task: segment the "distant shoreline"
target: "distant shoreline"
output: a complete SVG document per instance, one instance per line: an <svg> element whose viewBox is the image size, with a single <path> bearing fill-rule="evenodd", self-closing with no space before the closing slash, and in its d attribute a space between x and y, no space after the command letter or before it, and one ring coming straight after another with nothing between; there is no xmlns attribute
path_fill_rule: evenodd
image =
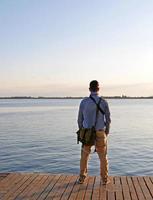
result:
<svg viewBox="0 0 153 200"><path fill-rule="evenodd" d="M82 99L85 97L42 97L40 96L36 97L28 96L13 96L11 97L0 97L0 99ZM142 96L134 97L130 96L126 96L122 95L124 96L103 96L103 98L108 99L153 99L153 96L144 97Z"/></svg>

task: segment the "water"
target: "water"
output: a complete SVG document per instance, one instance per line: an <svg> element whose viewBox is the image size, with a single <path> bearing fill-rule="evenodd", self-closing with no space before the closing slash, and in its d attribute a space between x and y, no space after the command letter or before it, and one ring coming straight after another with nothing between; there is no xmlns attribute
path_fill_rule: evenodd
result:
<svg viewBox="0 0 153 200"><path fill-rule="evenodd" d="M80 100L67 100L61 99L57 100L37 99L12 99L8 100L0 100L0 172L45 172L56 173L79 174L79 167L80 151L81 145L76 144L77 116L78 108ZM153 109L153 100L149 99L133 100L115 99L113 100L108 100L110 106L112 121L110 134L108 140L109 175L153 175ZM89 175L99 175L99 162L97 154L93 153L89 162Z"/></svg>

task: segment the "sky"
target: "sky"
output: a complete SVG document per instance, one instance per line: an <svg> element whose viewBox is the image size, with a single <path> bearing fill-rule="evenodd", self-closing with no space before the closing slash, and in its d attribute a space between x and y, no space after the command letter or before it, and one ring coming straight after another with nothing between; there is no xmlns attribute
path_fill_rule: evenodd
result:
<svg viewBox="0 0 153 200"><path fill-rule="evenodd" d="M120 0L110 0L106 1L102 0L31 0L0 0L0 92L0 96L86 96L89 92L88 87L91 80L98 80L101 88L100 93L104 96L124 95L131 96L153 96L153 0L130 0L126 1Z"/></svg>

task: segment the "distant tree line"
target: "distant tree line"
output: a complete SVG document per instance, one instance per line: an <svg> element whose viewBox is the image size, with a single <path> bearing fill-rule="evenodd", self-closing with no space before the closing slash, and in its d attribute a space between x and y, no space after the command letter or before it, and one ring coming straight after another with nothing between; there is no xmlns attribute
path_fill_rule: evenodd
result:
<svg viewBox="0 0 153 200"><path fill-rule="evenodd" d="M0 97L0 99L81 99L85 97L73 97L69 96L63 97L46 97L40 96L36 97L30 96L13 96L9 97ZM137 96L133 97L135 96L129 96L123 95L121 96L103 96L103 98L110 99L153 99L153 96L145 96L147 97L141 96Z"/></svg>

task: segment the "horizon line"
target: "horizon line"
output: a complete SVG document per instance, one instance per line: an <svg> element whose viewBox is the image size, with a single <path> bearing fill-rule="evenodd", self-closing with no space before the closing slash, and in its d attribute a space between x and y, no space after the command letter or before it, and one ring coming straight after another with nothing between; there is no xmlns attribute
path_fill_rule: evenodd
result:
<svg viewBox="0 0 153 200"><path fill-rule="evenodd" d="M0 98L1 99L82 99L86 96L82 97L84 96L3 96L1 97ZM101 97L111 99L153 99L153 95L149 96L132 96L122 95L105 96L100 95Z"/></svg>

